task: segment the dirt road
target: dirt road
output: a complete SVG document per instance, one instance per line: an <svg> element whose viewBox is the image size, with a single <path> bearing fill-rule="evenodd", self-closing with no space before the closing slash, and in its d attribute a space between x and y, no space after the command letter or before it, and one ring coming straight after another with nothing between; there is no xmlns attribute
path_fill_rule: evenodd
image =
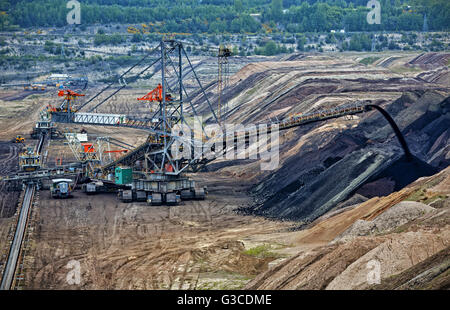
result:
<svg viewBox="0 0 450 310"><path fill-rule="evenodd" d="M5 175L12 172L16 171L18 167L18 155L22 146L23 145L18 144L14 144L9 142L0 142L0 175ZM8 218L14 214L17 201L19 194L15 192L10 192L6 190L6 184L1 182L0 183L0 218Z"/></svg>

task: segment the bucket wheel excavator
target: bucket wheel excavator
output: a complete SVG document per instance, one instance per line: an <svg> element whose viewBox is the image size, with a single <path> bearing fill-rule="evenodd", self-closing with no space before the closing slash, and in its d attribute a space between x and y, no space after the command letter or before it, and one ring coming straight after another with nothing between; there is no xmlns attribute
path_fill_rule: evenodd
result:
<svg viewBox="0 0 450 310"><path fill-rule="evenodd" d="M118 197L124 201L147 201L150 205L169 204L176 204L182 199L205 199L206 188L197 186L194 180L188 178L187 171L197 171L210 162L223 155L228 149L236 149L240 144L249 145L253 138L275 133L278 139L278 131L334 118L362 113L375 109L379 110L388 120L398 137L407 155L411 155L404 139L394 122L382 109L367 102L357 102L328 109L293 115L280 120L270 120L257 127L253 126L217 136L209 135L182 81L190 73L200 89L195 92L203 98L209 108L207 112L212 123L220 129L225 129L218 118L208 97L181 42L173 40L163 40L137 63L122 74L118 80L119 86L111 92L105 93L117 82L112 82L91 98L80 105L74 105L74 99L85 96L68 90L59 93L65 100L58 108L49 106L46 114L52 123L88 125L132 128L146 131L148 136L144 143L126 152L111 162L103 165L85 164L83 174L93 180L97 180L89 184L91 194L96 192L96 184L116 181L119 189ZM157 109L146 115L134 116L130 115L97 113L97 109L121 90L127 86L127 79L134 68L139 70L138 77L152 68L153 72L145 77L150 78L160 72L161 81L156 88L138 100L157 105ZM186 106L191 107L188 115L185 111ZM186 119L194 120L194 124L188 123ZM201 153L197 152L199 144L202 148ZM178 130L174 128L187 128L187 130ZM205 153L205 141L208 146ZM136 80L135 75L129 80Z"/></svg>

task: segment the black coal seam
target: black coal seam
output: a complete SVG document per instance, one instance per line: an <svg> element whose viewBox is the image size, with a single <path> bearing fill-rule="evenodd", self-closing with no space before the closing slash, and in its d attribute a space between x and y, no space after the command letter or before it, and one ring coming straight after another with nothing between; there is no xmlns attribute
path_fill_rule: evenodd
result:
<svg viewBox="0 0 450 310"><path fill-rule="evenodd" d="M379 106L375 105L367 105L366 107L369 111L371 108L375 109L381 113L389 123L391 127L394 131L404 151L406 157L408 161L412 161L413 157L408 146L406 141L403 135L394 120L389 114L389 113Z"/></svg>

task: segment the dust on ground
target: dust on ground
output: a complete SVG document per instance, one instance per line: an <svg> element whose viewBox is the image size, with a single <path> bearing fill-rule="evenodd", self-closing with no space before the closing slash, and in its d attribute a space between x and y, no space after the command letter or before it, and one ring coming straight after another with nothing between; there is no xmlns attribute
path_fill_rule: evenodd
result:
<svg viewBox="0 0 450 310"><path fill-rule="evenodd" d="M287 230L292 224L237 214L232 211L249 203L245 192L246 187L230 180L217 179L207 174L193 176L208 187L209 195L206 201L186 201L178 206L149 207L144 203L120 203L114 195L105 194L88 196L77 191L71 200L53 200L47 191L41 192L39 213L33 240L32 251L28 258L27 289L176 289L180 288L211 289L242 288L250 279L268 268L268 263L280 257L265 247L281 248L285 245L261 240L261 236ZM81 263L82 280L80 286L71 286L65 281L69 270L65 267L72 259ZM256 235L258 240L251 242Z"/></svg>

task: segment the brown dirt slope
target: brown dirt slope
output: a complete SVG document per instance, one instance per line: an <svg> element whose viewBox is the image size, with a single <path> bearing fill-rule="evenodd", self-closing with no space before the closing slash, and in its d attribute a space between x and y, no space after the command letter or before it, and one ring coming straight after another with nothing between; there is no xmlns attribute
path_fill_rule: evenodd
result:
<svg viewBox="0 0 450 310"><path fill-rule="evenodd" d="M286 237L293 245L302 246L309 244L314 245L312 249L302 250L274 266L251 281L246 287L252 289L332 289L405 288L442 288L448 286L448 259L445 255L450 244L450 187L450 167L433 176L420 179L399 192L380 198L374 198L330 217L325 217L310 225L308 229L293 233ZM373 222L386 229L367 230L360 236L356 235L351 238L337 238L345 236L344 231L359 221ZM368 263L373 260L379 261L381 268L381 286L372 288L367 281ZM398 221L389 216L408 211L408 206L412 206L409 214Z"/></svg>
<svg viewBox="0 0 450 310"><path fill-rule="evenodd" d="M347 244L327 246L321 247L316 249L311 253L305 256L303 253L293 257L286 261L270 269L266 272L258 276L247 285L245 289L325 289L331 281L345 270L348 266L382 242L382 239L370 239L366 240L356 240Z"/></svg>
<svg viewBox="0 0 450 310"><path fill-rule="evenodd" d="M417 290L421 289L446 290L450 290L450 247L447 247L418 264L398 274L385 279L378 285L371 286L369 289L387 290L402 289L410 289Z"/></svg>

